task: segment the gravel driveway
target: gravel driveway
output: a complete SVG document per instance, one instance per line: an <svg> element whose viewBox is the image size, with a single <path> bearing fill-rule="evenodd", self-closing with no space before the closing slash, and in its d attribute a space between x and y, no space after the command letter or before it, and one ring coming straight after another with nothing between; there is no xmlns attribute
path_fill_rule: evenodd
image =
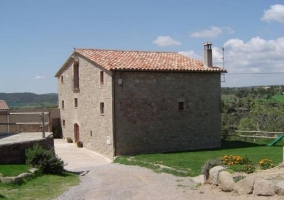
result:
<svg viewBox="0 0 284 200"><path fill-rule="evenodd" d="M55 200L161 200L181 200L185 199L196 200L232 200L255 199L259 200L266 199L281 199L284 197L268 197L246 196L236 196L232 193L225 193L210 185L204 185L197 187L198 183L202 181L202 176L201 178L178 177L168 174L158 174L148 169L136 166L129 166L112 163L110 160L84 148L78 148L73 144L69 144L64 140L57 139L55 142L55 148L57 155L68 164L65 169L78 172L83 171L89 172L84 175L80 176L81 181L79 185L72 187L67 191Z"/></svg>
<svg viewBox="0 0 284 200"><path fill-rule="evenodd" d="M257 199L261 200L268 199L282 199L278 197L237 196L232 193L224 193L209 185L203 185L196 188L197 182L190 178L173 176L168 174L158 174L148 169L136 166L129 166L112 163L110 164L102 165L94 167L93 169L83 176L81 176L81 183L77 186L73 187L55 200L163 200L182 200L186 199L195 200L232 200L251 199L249 200Z"/></svg>

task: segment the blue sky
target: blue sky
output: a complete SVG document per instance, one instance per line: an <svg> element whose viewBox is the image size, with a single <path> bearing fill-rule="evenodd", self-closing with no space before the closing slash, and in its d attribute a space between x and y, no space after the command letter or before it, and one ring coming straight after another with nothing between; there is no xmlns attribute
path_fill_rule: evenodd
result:
<svg viewBox="0 0 284 200"><path fill-rule="evenodd" d="M249 0L245 1L211 0L118 0L40 0L15 0L11 1L1 1L0 12L0 55L1 65L0 92L31 92L40 94L57 92L57 79L53 76L71 54L74 48L84 48L107 49L159 51L175 51L202 60L203 56L203 43L208 41L213 43L213 61L215 66L222 67L222 47L225 47L225 67L229 72L221 86L225 87L232 87L258 85L284 84L284 0Z"/></svg>

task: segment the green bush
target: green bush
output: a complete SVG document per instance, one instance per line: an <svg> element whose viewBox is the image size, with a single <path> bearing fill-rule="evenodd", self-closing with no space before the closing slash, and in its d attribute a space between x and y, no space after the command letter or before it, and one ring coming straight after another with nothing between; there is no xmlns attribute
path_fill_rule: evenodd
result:
<svg viewBox="0 0 284 200"><path fill-rule="evenodd" d="M62 131L56 128L55 128L52 130L53 134L53 138L62 138Z"/></svg>
<svg viewBox="0 0 284 200"><path fill-rule="evenodd" d="M35 144L32 148L27 149L25 153L26 159L26 164L29 166L36 167L41 173L48 174L60 174L63 172L64 168L64 161L57 157L53 150L49 150L45 149L41 146L39 144Z"/></svg>

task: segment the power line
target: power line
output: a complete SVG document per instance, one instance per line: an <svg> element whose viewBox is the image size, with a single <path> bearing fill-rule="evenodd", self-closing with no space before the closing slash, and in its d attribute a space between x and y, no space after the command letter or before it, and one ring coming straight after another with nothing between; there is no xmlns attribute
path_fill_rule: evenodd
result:
<svg viewBox="0 0 284 200"><path fill-rule="evenodd" d="M233 73L235 72L231 73L229 72L226 74L284 74L284 72L270 72L256 73Z"/></svg>

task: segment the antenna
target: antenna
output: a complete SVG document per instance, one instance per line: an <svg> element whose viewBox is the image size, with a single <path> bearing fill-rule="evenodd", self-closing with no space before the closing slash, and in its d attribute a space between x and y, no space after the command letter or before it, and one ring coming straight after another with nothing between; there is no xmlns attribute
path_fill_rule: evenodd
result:
<svg viewBox="0 0 284 200"><path fill-rule="evenodd" d="M223 46L222 48L223 56L222 58L223 62L223 69L224 71L224 66L225 62L224 53L225 50ZM223 79L223 81L221 79L221 82L226 82L225 81L225 75L226 74L222 73Z"/></svg>
<svg viewBox="0 0 284 200"><path fill-rule="evenodd" d="M223 64L223 70L224 68L225 59L224 56L224 51L225 51L224 47L222 47L223 57L222 56Z"/></svg>

